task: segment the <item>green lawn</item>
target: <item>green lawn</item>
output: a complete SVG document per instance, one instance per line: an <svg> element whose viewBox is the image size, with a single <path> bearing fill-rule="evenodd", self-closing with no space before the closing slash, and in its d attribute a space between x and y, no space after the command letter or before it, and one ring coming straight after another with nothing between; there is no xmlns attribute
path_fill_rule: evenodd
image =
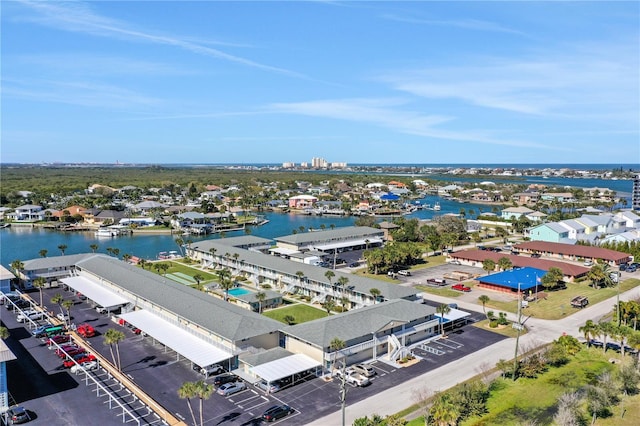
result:
<svg viewBox="0 0 640 426"><path fill-rule="evenodd" d="M416 285L415 288L421 291L428 293L445 297L453 297L453 298L461 296L463 293L459 291L453 290L449 286L437 287L433 287L421 285ZM470 284L465 283L466 286Z"/></svg>
<svg viewBox="0 0 640 426"><path fill-rule="evenodd" d="M159 273L153 266L157 264L169 264L169 269L165 272L170 273L180 272L192 277L197 274L203 277L202 283L203 283L216 279L216 276L207 272L197 269L188 266L180 262L174 261L164 261L160 262L154 262L145 268L146 269L152 272Z"/></svg>
<svg viewBox="0 0 640 426"><path fill-rule="evenodd" d="M536 379L519 379L515 382L499 378L493 383L487 405L488 413L481 417L474 417L459 424L463 426L494 426L526 424L551 425L553 421L558 399L562 394L579 389L605 371L612 371L616 367L608 361L610 357L620 358L619 354L608 352L604 355L601 349L585 348L565 366L550 369ZM640 424L640 394L631 396L622 396L623 404L612 407L612 416L605 418L598 418L596 424L600 426L630 426ZM417 417L407 424L417 426L424 424L424 417ZM591 419L587 417L584 404L581 408L584 414L584 424L589 424Z"/></svg>
<svg viewBox="0 0 640 426"><path fill-rule="evenodd" d="M295 324L298 324L314 320L328 316L326 311L304 304L295 304L263 312L263 315L281 322L286 323L283 318L289 314L295 318Z"/></svg>
<svg viewBox="0 0 640 426"><path fill-rule="evenodd" d="M570 300L576 296L588 296L590 304L594 304L614 296L617 294L617 287L596 289L590 286L588 281L580 283L567 283L567 289L545 293L549 296L544 300L539 300L535 302L530 302L528 307L523 310L527 316L532 315L537 318L554 320L562 318L575 312L576 308L571 307ZM515 313L517 309L517 300L506 302L491 300L486 305L487 309L495 309ZM621 282L619 291L623 292L640 285L640 280L636 279L628 279Z"/></svg>
<svg viewBox="0 0 640 426"><path fill-rule="evenodd" d="M489 321L485 319L481 321L473 323L472 326L486 330L512 338L517 337L518 331L511 326L511 324L502 328L492 328L488 327ZM526 334L526 329L522 331L520 333L521 336Z"/></svg>

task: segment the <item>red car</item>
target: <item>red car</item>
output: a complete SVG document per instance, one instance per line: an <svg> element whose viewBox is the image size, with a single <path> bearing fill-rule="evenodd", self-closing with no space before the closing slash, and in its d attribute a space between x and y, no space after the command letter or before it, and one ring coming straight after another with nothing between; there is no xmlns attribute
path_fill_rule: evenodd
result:
<svg viewBox="0 0 640 426"><path fill-rule="evenodd" d="M71 341L71 336L69 335L58 335L52 337L48 339L47 343L49 346L53 346L53 343L56 343L60 345L64 343L67 343Z"/></svg>
<svg viewBox="0 0 640 426"><path fill-rule="evenodd" d="M466 286L461 283L460 283L452 286L452 289L455 290L465 292L470 292L471 290L471 288Z"/></svg>
<svg viewBox="0 0 640 426"><path fill-rule="evenodd" d="M78 326L76 330L79 335L85 338L95 337L95 330L91 325L87 324L80 324L82 325Z"/></svg>
<svg viewBox="0 0 640 426"><path fill-rule="evenodd" d="M56 353L60 358L64 358L67 356L73 356L81 353L86 352L84 348L76 347L73 348L65 349L64 352L61 350L57 350Z"/></svg>
<svg viewBox="0 0 640 426"><path fill-rule="evenodd" d="M71 358L73 359L68 359L63 362L63 366L66 368L70 368L77 363L79 364L96 360L96 358L94 355L85 353L81 353L76 355Z"/></svg>

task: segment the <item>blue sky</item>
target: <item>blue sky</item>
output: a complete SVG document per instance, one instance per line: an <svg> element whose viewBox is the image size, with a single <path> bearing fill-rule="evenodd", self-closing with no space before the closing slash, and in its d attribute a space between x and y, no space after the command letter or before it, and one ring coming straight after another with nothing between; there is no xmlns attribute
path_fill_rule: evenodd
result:
<svg viewBox="0 0 640 426"><path fill-rule="evenodd" d="M187 2L56 2L4 1L1 10L2 44L2 130L1 161L27 163L54 162L145 163L273 163L309 161L320 156L331 162L372 163L640 163L640 2L225 2L209 1Z"/></svg>

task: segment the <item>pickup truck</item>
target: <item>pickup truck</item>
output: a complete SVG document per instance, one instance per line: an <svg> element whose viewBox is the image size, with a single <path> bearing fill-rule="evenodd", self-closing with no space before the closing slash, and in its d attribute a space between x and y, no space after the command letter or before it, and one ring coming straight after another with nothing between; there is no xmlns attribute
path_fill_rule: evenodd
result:
<svg viewBox="0 0 640 426"><path fill-rule="evenodd" d="M432 285L439 285L437 286L445 285L447 284L446 279L431 278L426 280L427 284Z"/></svg>
<svg viewBox="0 0 640 426"><path fill-rule="evenodd" d="M455 290L463 292L470 292L471 290L471 288L464 285L465 284L460 283L452 286L452 289Z"/></svg>

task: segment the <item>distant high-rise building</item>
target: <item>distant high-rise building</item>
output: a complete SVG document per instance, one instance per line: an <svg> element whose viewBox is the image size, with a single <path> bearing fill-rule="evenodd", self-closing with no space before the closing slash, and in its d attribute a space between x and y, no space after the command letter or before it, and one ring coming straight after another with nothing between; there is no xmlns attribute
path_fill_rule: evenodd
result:
<svg viewBox="0 0 640 426"><path fill-rule="evenodd" d="M333 169L343 169L347 167L347 163L345 162L332 162L330 166Z"/></svg>
<svg viewBox="0 0 640 426"><path fill-rule="evenodd" d="M639 210L640 212L640 174L639 174L634 177L633 181L632 202L632 209L635 210Z"/></svg>
<svg viewBox="0 0 640 426"><path fill-rule="evenodd" d="M315 168L327 168L328 166L328 162L323 158L318 157L314 157L313 159L312 157L312 167Z"/></svg>
<svg viewBox="0 0 640 426"><path fill-rule="evenodd" d="M295 168L295 163L293 162L285 162L282 164L282 168L288 169L291 168Z"/></svg>

